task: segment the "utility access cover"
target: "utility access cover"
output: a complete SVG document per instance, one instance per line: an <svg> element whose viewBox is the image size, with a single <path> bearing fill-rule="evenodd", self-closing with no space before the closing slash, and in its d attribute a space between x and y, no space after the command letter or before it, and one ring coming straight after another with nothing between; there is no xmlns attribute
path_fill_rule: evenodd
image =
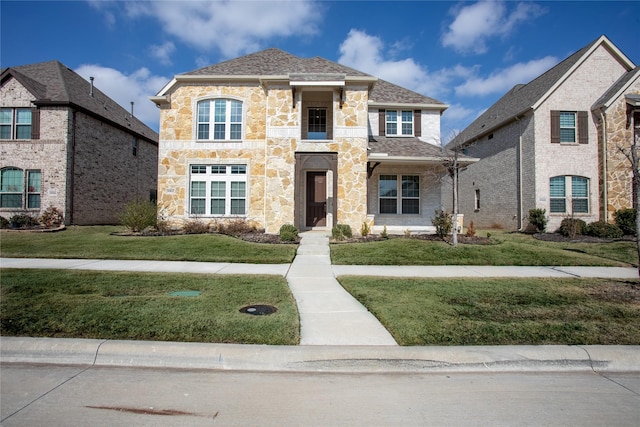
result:
<svg viewBox="0 0 640 427"><path fill-rule="evenodd" d="M173 292L169 294L170 296L187 297L196 297L198 296L203 292L199 291L195 291L189 290L187 291L179 291Z"/></svg>
<svg viewBox="0 0 640 427"><path fill-rule="evenodd" d="M276 312L277 308L273 306L269 305L251 305L242 308L239 310L240 312L252 315L268 315Z"/></svg>

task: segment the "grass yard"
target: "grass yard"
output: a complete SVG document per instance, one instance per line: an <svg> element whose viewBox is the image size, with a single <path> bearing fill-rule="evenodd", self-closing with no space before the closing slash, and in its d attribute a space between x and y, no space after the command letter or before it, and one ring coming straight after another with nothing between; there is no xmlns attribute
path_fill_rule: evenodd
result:
<svg viewBox="0 0 640 427"><path fill-rule="evenodd" d="M298 245L290 244L272 244L252 243L224 235L208 234L144 237L111 235L112 232L122 231L122 227L110 226L72 226L63 231L46 233L36 232L15 232L3 231L1 235L0 255L4 257L111 259L164 260L189 261L251 263L276 264L293 262Z"/></svg>
<svg viewBox="0 0 640 427"><path fill-rule="evenodd" d="M460 244L456 248L442 241L433 241L414 238L392 238L387 240L362 243L343 243L331 245L331 259L333 264L352 265L491 265L544 266L567 266L571 265L592 266L637 266L638 258L635 241L619 241L607 243L572 243L540 241L530 235L500 231L492 231L492 244L485 245L469 244Z"/></svg>
<svg viewBox="0 0 640 427"><path fill-rule="evenodd" d="M1 273L0 292L0 332L4 336L59 337L111 339L285 345L299 344L299 319L296 305L284 278L277 276L171 274L111 272L107 273L69 270L34 270L2 269ZM276 306L279 311L269 315L253 316L239 312L242 307L254 304L264 304ZM201 291L201 295L194 297L168 295L176 291Z"/></svg>
<svg viewBox="0 0 640 427"><path fill-rule="evenodd" d="M391 333L400 345L524 345L567 344L640 345L640 282L604 279L405 279L344 276L339 278L340 283L376 316Z"/></svg>

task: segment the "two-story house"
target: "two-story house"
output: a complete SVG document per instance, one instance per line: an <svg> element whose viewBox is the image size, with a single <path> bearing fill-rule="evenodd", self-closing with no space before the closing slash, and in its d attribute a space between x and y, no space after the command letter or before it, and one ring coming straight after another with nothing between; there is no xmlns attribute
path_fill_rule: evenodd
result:
<svg viewBox="0 0 640 427"><path fill-rule="evenodd" d="M158 134L102 92L98 88L58 61L51 61L2 69L0 83L0 215L6 218L24 213L37 217L50 206L63 211L65 223L81 225L117 223L119 216L126 204L137 198L148 200L156 198L157 174Z"/></svg>
<svg viewBox="0 0 640 427"><path fill-rule="evenodd" d="M548 217L548 230L555 231L565 217L579 218L588 223L611 217L612 211L626 205L630 199L630 165L623 167L619 157L614 161L621 169L612 177L614 144L623 142L608 135L619 130L625 144L630 145L632 132L624 129L624 120L604 126L602 120L611 120L614 109L623 110L622 116L626 117L625 94L638 93L638 73L633 64L607 37L601 36L527 84L517 85L490 107L446 146L481 160L461 171L459 180L460 212L464 214L466 222L473 221L477 227L500 227L512 230L527 228L529 209L545 209ZM610 203L612 194L624 194L625 202Z"/></svg>
<svg viewBox="0 0 640 427"><path fill-rule="evenodd" d="M160 132L158 196L168 220L177 224L196 219L211 223L232 218L243 218L270 233L277 233L282 224L292 224L301 230L316 228L330 229L337 224L348 224L357 233L365 221L380 228L421 230L430 228L434 211L440 208L440 178L445 170L442 166L444 155L440 142L440 116L447 106L438 101L345 66L320 58L301 58L277 49L269 49L175 76L152 100L160 107Z"/></svg>

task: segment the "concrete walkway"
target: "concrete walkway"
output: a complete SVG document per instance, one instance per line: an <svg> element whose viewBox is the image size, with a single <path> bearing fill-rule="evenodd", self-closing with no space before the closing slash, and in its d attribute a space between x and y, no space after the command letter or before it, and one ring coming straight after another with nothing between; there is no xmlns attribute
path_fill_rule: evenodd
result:
<svg viewBox="0 0 640 427"><path fill-rule="evenodd" d="M366 308L341 287L335 278L330 260L329 237L326 232L310 231L301 234L302 239L295 259L286 277L292 292L297 302L301 326L301 345L397 345L392 336Z"/></svg>

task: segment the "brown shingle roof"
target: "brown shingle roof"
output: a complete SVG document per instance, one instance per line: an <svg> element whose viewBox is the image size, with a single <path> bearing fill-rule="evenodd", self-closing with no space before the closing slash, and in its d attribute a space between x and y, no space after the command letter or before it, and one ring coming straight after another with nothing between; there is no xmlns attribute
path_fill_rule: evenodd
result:
<svg viewBox="0 0 640 427"><path fill-rule="evenodd" d="M377 103L400 104L424 104L441 105L443 108L447 106L438 100L428 97L389 82L379 79L375 84L369 95L369 100Z"/></svg>
<svg viewBox="0 0 640 427"><path fill-rule="evenodd" d="M17 79L22 84L34 95L36 104L49 105L62 105L83 110L104 120L157 144L158 140L158 134L121 106L94 86L92 98L89 82L60 62L56 60L7 68L2 71L1 83L12 77Z"/></svg>
<svg viewBox="0 0 640 427"><path fill-rule="evenodd" d="M398 137L370 136L368 144L369 150L369 154L382 154L387 156L392 160L399 158L431 159L433 161L445 161L453 156L452 152L439 146L422 141L418 138L412 137ZM477 160L464 155L459 154L458 159L463 163L474 162Z"/></svg>
<svg viewBox="0 0 640 427"><path fill-rule="evenodd" d="M519 84L515 86L481 115L458 135L449 144L462 145L512 120L530 109L574 66L590 48L600 40L599 38L576 52L527 84Z"/></svg>

